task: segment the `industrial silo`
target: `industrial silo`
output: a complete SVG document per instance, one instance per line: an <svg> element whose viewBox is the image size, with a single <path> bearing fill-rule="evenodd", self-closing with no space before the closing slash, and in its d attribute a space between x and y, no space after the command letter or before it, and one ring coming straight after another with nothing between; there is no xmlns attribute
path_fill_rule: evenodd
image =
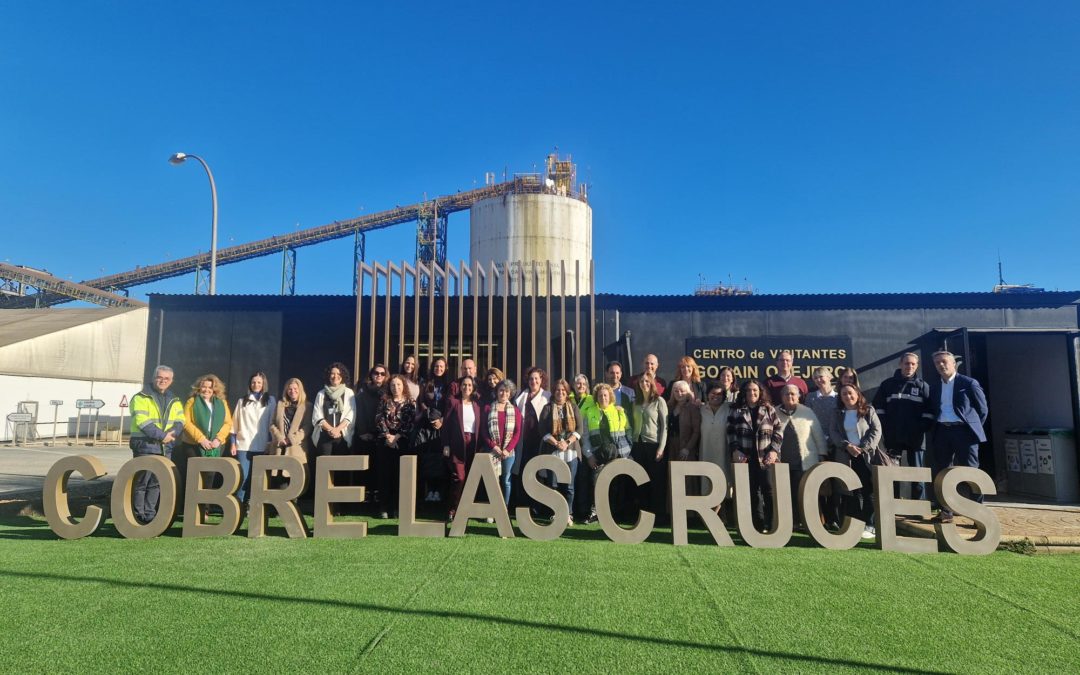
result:
<svg viewBox="0 0 1080 675"><path fill-rule="evenodd" d="M568 160L560 161L554 154L548 157L546 175L521 177L522 190L477 202L470 208L470 259L486 267L492 262L499 266L510 264L513 278L515 262L524 265L524 293L541 295L548 294L547 263L551 262L552 274L550 294L562 294L561 262L566 266L566 295L591 294L590 271L592 256L592 214L585 191L576 185L574 165ZM534 289L534 263L539 277L539 285ZM523 292L513 283L511 293Z"/></svg>

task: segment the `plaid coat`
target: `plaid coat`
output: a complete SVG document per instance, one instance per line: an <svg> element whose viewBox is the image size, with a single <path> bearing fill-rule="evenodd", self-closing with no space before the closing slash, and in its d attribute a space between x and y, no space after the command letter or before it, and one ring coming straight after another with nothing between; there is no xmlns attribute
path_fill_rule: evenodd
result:
<svg viewBox="0 0 1080 675"><path fill-rule="evenodd" d="M749 457L756 456L760 466L769 451L775 451L779 457L783 440L783 425L779 419L775 410L771 405L763 404L757 407L757 429L756 436L753 428L750 408L744 406L734 409L728 419L727 431L729 452L733 453L740 451Z"/></svg>

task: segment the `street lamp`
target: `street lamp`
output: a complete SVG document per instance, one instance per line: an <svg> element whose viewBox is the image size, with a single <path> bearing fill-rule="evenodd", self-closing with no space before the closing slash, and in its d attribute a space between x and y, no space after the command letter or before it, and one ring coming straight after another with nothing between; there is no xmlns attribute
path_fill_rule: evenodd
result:
<svg viewBox="0 0 1080 675"><path fill-rule="evenodd" d="M210 184L212 201L212 224L209 290L210 295L216 294L217 235L218 207L215 181L209 166L202 158L196 155L179 152L172 155L168 161L174 165L180 165L190 158L198 161L204 168L208 176Z"/></svg>

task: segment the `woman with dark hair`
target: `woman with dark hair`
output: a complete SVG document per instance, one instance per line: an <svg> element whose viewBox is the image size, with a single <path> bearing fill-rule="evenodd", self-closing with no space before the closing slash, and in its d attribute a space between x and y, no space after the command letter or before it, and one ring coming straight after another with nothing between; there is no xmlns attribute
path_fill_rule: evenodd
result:
<svg viewBox="0 0 1080 675"><path fill-rule="evenodd" d="M378 433L376 456L376 472L378 479L378 490L379 518L384 519L397 514L398 482L398 471L399 457L408 451L409 436L416 419L416 407L410 395L406 378L400 374L391 376L387 392L379 406L376 416L376 426Z"/></svg>
<svg viewBox="0 0 1080 675"><path fill-rule="evenodd" d="M774 496L775 488L768 467L778 462L783 440L783 428L775 409L771 404L767 389L755 380L746 380L740 388L740 395L728 420L728 447L732 454L732 462L748 464L754 528L760 531L769 531L773 526Z"/></svg>
<svg viewBox="0 0 1080 675"><path fill-rule="evenodd" d="M251 468L254 457L264 454L271 446L270 424L276 405L276 400L269 392L269 384L265 373L259 371L250 376L248 393L237 401L233 414L234 426L233 454L237 459L241 468L241 484L237 493L238 500L242 503L246 503L250 490Z"/></svg>
<svg viewBox="0 0 1080 675"><path fill-rule="evenodd" d="M314 477L319 457L331 455L349 455L354 433L356 405L354 392L345 384L351 381L351 376L347 367L341 362L333 362L324 371L324 385L316 395L313 403L312 422L313 426L312 441L313 447L310 465L310 474ZM313 487L313 480L308 486L309 492Z"/></svg>
<svg viewBox="0 0 1080 675"><path fill-rule="evenodd" d="M690 356L683 356L678 360L677 365L676 374L673 380L669 384L666 392L669 405L675 401L671 390L676 382L682 381L687 383L694 398L700 403L704 402L706 397L705 384L701 376L699 368L695 360Z"/></svg>
<svg viewBox="0 0 1080 675"><path fill-rule="evenodd" d="M511 400L515 390L515 385L511 380L505 379L496 387L496 399L494 403L485 406L481 418L481 426L480 430L483 446L491 454L502 484L504 502L509 505L511 493L511 482L510 478L515 458L515 449L520 439L523 424L521 413Z"/></svg>
<svg viewBox="0 0 1080 675"><path fill-rule="evenodd" d="M443 448L442 452L450 467L450 487L448 496L449 520L454 520L461 495L463 486L479 446L481 418L481 409L477 402L474 379L467 376L461 379L459 385L460 398L450 398L448 404L441 431Z"/></svg>
<svg viewBox="0 0 1080 675"><path fill-rule="evenodd" d="M285 383L281 398L277 403L270 429L272 441L268 454L293 456L305 464L305 474L308 473L308 456L311 451L312 423L313 404L308 398L302 382L297 378L289 378ZM289 478L305 480L304 476ZM279 477L276 473L271 475L275 479Z"/></svg>
<svg viewBox="0 0 1080 675"><path fill-rule="evenodd" d="M420 396L420 387L417 360L415 356L409 355L404 359L399 370L398 374L402 375L408 389L411 401L417 401Z"/></svg>
<svg viewBox="0 0 1080 675"><path fill-rule="evenodd" d="M544 389L547 379L545 371L541 367L533 366L526 371L526 389L519 393L515 400L515 405L521 413L523 419L521 436L517 449L517 457L513 466L513 474L519 476L527 462L540 453L543 442L543 434L540 423L541 413L550 400L550 393ZM530 503L530 508L535 511L536 504L526 498Z"/></svg>
<svg viewBox="0 0 1080 675"><path fill-rule="evenodd" d="M863 487L849 491L844 489L842 500L847 515L864 521L863 540L877 537L873 519L874 512L873 501L872 458L881 441L882 429L877 414L858 387L852 384L845 384L839 388L837 408L830 422L829 442L834 451L833 460L850 466L860 478ZM834 480L834 508L840 491L835 488L840 484Z"/></svg>
<svg viewBox="0 0 1080 675"><path fill-rule="evenodd" d="M483 381L477 383L477 400L480 405L488 405L494 402L496 398L496 390L498 386L505 378L503 371L495 367L487 368Z"/></svg>
<svg viewBox="0 0 1080 675"><path fill-rule="evenodd" d="M861 390L858 373L854 367L849 367L841 366L835 369L838 384L837 387L841 387L845 385L852 385Z"/></svg>
<svg viewBox="0 0 1080 675"><path fill-rule="evenodd" d="M714 381L720 386L724 393L723 398L723 402L730 403L734 403L738 396L739 390L738 382L733 368L729 366L721 366ZM706 399L705 403L709 403Z"/></svg>
<svg viewBox="0 0 1080 675"><path fill-rule="evenodd" d="M431 363L427 377L423 384L420 399L424 406L445 412L448 406L451 379L448 374L446 358L436 357Z"/></svg>
<svg viewBox="0 0 1080 675"><path fill-rule="evenodd" d="M551 487L560 490L566 499L570 513L568 525L573 526L573 515L575 491L575 481L581 454L580 440L583 434L583 423L580 411L570 399L570 384L564 379L558 379L553 385L550 401L541 412L540 423L545 449L567 463L570 469L570 480L568 484L559 484L553 472L549 472L548 482Z"/></svg>

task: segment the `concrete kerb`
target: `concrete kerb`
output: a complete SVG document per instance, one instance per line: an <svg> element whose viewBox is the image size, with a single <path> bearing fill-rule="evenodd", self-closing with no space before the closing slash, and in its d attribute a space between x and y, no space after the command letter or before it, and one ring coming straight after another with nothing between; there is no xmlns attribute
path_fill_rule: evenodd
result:
<svg viewBox="0 0 1080 675"><path fill-rule="evenodd" d="M1080 536L1045 535L1028 533L1016 534L1003 534L1000 540L1002 544L1012 544L1021 543L1027 540L1037 547L1042 547L1067 550L1044 551L1058 553L1080 553ZM933 524L925 521L913 521L900 518L897 521L897 530L907 535L928 538L934 538L936 534ZM957 519L956 524L964 530L974 530L972 523L963 519Z"/></svg>

